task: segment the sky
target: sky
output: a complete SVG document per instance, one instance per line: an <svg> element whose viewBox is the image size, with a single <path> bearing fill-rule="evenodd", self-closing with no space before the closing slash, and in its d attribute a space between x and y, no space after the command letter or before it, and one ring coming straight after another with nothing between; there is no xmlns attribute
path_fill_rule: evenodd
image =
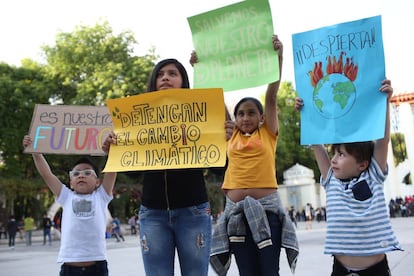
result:
<svg viewBox="0 0 414 276"><path fill-rule="evenodd" d="M177 0L173 1L161 0L120 0L116 1L102 0L15 0L11 1L2 1L0 5L0 61L20 67L22 59L29 58L41 62L41 45L53 46L58 32L73 32L77 25L93 26L101 20L106 20L113 29L115 35L127 30L132 32L139 45L135 50L135 54L140 55L146 54L152 45L160 58L176 58L184 64L192 81L192 69L188 61L193 48L192 37L187 18L202 13L239 2L230 0ZM292 0L288 1L276 0L269 0L273 19L274 31L284 43L284 57L282 81L291 81L295 88L292 46L292 34L303 32L327 26L378 15L382 15L382 27L386 69L386 77L392 80L395 93L414 92L414 56L411 52L414 44L413 28L414 24L414 0L349 0L345 1L327 0ZM246 95L258 96L265 93L265 86L235 91L225 93L226 102L231 104Z"/></svg>

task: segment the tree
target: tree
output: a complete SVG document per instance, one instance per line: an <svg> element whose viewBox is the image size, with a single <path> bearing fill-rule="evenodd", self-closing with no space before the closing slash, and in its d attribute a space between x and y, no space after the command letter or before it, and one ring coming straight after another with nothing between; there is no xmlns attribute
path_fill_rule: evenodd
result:
<svg viewBox="0 0 414 276"><path fill-rule="evenodd" d="M21 178L23 174L21 163L22 141L23 135L28 132L35 103L48 103L48 92L54 89L54 85L44 79L43 68L27 62L28 67L17 68L6 64L0 64L0 121L2 128L0 135L0 149L4 166L1 170L1 177L12 177Z"/></svg>
<svg viewBox="0 0 414 276"><path fill-rule="evenodd" d="M72 33L58 33L56 37L55 46L42 46L48 65L48 72L51 78L56 79L61 87L51 96L56 100L66 104L93 105L104 105L106 99L122 97L141 93L145 91L147 80L157 57L154 53L154 49L150 49L148 54L142 57L133 56L133 47L137 43L131 31L125 31L118 35L114 35L112 29L106 21L97 24L93 27L85 26L77 26Z"/></svg>
<svg viewBox="0 0 414 276"><path fill-rule="evenodd" d="M28 59L24 60L20 68L12 67L4 63L0 64L0 121L2 128L0 135L0 191L4 194L8 204L6 212L13 213L18 217L22 215L29 210L47 208L53 198L47 188L45 191L43 182L37 173L30 155L22 153L22 138L28 132L35 104L61 103L66 104L93 105L103 105L106 99L133 95L145 91L146 83L157 57L154 53L154 49L150 49L148 54L143 56L133 56L133 47L136 42L131 32L127 31L115 36L107 22L92 27L78 26L73 33L59 33L56 37L56 46L42 46L47 63L42 65ZM47 159L54 172L65 184L68 180L67 170L79 156L48 155ZM99 157L97 161L103 168L104 157ZM20 205L13 204L13 200Z"/></svg>
<svg viewBox="0 0 414 276"><path fill-rule="evenodd" d="M392 147L393 151L394 159L394 165L398 167L398 164L403 162L406 160L407 156L405 140L405 137L403 133L398 132L396 133L392 133L391 136Z"/></svg>
<svg viewBox="0 0 414 276"><path fill-rule="evenodd" d="M391 138L392 146L394 161L394 166L398 166L398 165L406 160L408 155L407 156L406 142L404 134L400 132L396 132L391 134ZM413 184L410 172L409 174L408 174L404 177L403 182L407 184Z"/></svg>
<svg viewBox="0 0 414 276"><path fill-rule="evenodd" d="M279 124L279 135L276 154L276 160L277 177L279 185L283 183L283 172L297 163L299 163L313 170L316 178L320 175L311 149L306 146L300 145L300 113L294 109L294 104L296 95L296 91L294 90L291 82L282 82L278 94L278 99L277 103Z"/></svg>
<svg viewBox="0 0 414 276"><path fill-rule="evenodd" d="M31 161L30 156L22 154L22 137L28 132L35 103L48 103L49 93L55 89L55 85L44 77L44 67L37 64L29 60L22 61L23 66L19 68L5 64L0 64L0 123L2 127L0 134L0 149L1 157L0 178L0 191L4 194L6 208L5 212L14 214L19 217L28 212L35 214L35 206L38 202L37 198L41 189L42 183L39 179L35 180L31 179L33 175L33 170L26 171Z"/></svg>

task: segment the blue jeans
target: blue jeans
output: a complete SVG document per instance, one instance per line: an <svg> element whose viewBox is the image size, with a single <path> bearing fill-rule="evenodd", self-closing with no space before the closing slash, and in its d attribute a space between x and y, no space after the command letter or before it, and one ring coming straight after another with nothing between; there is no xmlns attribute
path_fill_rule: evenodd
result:
<svg viewBox="0 0 414 276"><path fill-rule="evenodd" d="M246 231L245 243L237 242L231 242L230 246L235 258L240 275L241 276L263 276L268 275L270 276L279 275L279 263L281 248L281 240L282 224L277 214L269 212L266 212L271 230L271 235L272 245L259 249L253 239L251 231L247 224L247 220L244 220Z"/></svg>
<svg viewBox="0 0 414 276"><path fill-rule="evenodd" d="M43 231L43 245L47 244L46 243L46 238L48 238L49 245L51 245L52 241L51 236L51 229L49 228L44 228Z"/></svg>
<svg viewBox="0 0 414 276"><path fill-rule="evenodd" d="M139 215L140 235L141 249L146 276L159 275L165 276L174 275L174 271L175 251L177 250L182 276L199 276L208 275L209 259L211 245L212 227L211 223L210 204L207 202L200 205L169 210L157 209L150 209L141 205Z"/></svg>
<svg viewBox="0 0 414 276"><path fill-rule="evenodd" d="M30 230L26 230L25 232L25 236L26 244L27 246L31 246L32 244L32 231Z"/></svg>

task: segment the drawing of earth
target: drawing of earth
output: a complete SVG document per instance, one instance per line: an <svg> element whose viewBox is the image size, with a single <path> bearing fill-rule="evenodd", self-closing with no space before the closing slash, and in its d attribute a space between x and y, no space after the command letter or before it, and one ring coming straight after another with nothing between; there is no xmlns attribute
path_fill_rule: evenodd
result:
<svg viewBox="0 0 414 276"><path fill-rule="evenodd" d="M344 75L335 73L336 74L330 74L324 77L317 83L313 92L313 104L318 113L322 116L329 119L333 119L341 117L345 115L352 107L355 101L356 97L356 90L354 84L346 77Z"/></svg>

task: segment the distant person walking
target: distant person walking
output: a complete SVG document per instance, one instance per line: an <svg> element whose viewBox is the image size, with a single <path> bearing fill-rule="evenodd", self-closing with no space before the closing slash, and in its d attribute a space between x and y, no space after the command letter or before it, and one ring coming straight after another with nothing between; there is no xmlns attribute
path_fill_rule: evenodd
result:
<svg viewBox="0 0 414 276"><path fill-rule="evenodd" d="M305 205L305 217L306 225L306 229L312 229L312 220L313 218L312 213L312 209L313 209L310 203L307 203L306 207Z"/></svg>
<svg viewBox="0 0 414 276"><path fill-rule="evenodd" d="M135 215L131 217L130 217L128 221L128 223L130 227L131 235L135 235L137 234L137 230L136 226L137 224L137 220L135 216Z"/></svg>
<svg viewBox="0 0 414 276"><path fill-rule="evenodd" d="M119 219L116 217L115 217L112 222L112 233L115 237L118 243L122 238L122 241L126 241L125 240L123 236L121 228Z"/></svg>
<svg viewBox="0 0 414 276"><path fill-rule="evenodd" d="M9 247L13 249L15 245L15 242L16 234L18 230L18 224L14 216L10 216L7 226L7 228L9 239Z"/></svg>
<svg viewBox="0 0 414 276"><path fill-rule="evenodd" d="M49 245L53 244L52 243L51 234L52 220L48 217L46 213L43 216L42 224L43 232L43 245L46 245L46 237L48 240Z"/></svg>
<svg viewBox="0 0 414 276"><path fill-rule="evenodd" d="M4 234L4 238L7 239L7 231L6 224L5 224L2 222L0 222L0 240L2 239L2 235Z"/></svg>
<svg viewBox="0 0 414 276"><path fill-rule="evenodd" d="M291 206L289 210L288 211L289 216L292 222L294 223L295 227L297 227L296 215L296 211L294 207L295 206Z"/></svg>
<svg viewBox="0 0 414 276"><path fill-rule="evenodd" d="M35 226L35 222L32 216L29 213L24 219L24 223L23 230L24 228L25 236L26 246L31 246L32 244L32 233Z"/></svg>

